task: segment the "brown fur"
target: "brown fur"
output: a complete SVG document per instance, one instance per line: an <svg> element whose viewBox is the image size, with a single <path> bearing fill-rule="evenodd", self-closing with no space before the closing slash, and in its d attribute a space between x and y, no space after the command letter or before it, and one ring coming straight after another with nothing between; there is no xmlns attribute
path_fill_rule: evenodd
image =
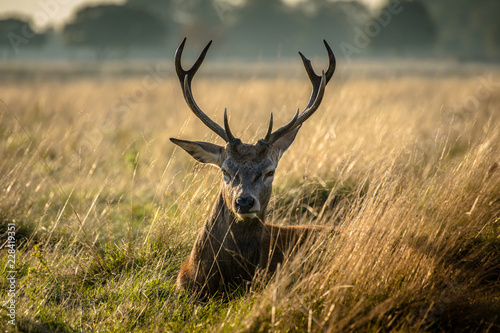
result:
<svg viewBox="0 0 500 333"><path fill-rule="evenodd" d="M188 289L198 293L202 296L227 295L236 287L251 281L258 269L264 269L269 273L274 272L278 264L283 262L286 255L299 246L312 234L325 229L320 226L279 226L262 222L257 217L256 219L239 221L228 209L220 195L211 216L200 230L190 255L181 267L177 280L177 284L180 289Z"/></svg>
<svg viewBox="0 0 500 333"><path fill-rule="evenodd" d="M230 294L233 289L251 281L258 270L263 269L272 273L292 249L302 244L309 235L324 228L317 226L279 226L265 223L266 208L269 202L272 186L272 180L258 180L262 171L276 168L279 158L292 142L295 137L296 132L287 135L273 146L266 146L261 142L254 145L244 144L240 142L229 144L218 152L222 156L214 157L205 155L194 147L199 143L178 140L174 142L193 155L196 159L206 161L211 158L211 162L219 164L223 168L229 169L239 180L228 181L223 177L220 193L211 214L203 226L198 235L190 255L181 267L176 284L181 289L186 289L199 293L202 297ZM253 194L259 203L260 209L253 218L240 218L234 204L237 197ZM212 146L209 153L215 151Z"/></svg>

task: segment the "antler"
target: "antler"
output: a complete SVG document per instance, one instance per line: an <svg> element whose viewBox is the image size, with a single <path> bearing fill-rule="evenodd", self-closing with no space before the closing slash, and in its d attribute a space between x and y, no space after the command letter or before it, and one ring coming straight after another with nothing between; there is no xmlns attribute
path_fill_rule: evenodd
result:
<svg viewBox="0 0 500 333"><path fill-rule="evenodd" d="M194 114L208 127L227 142L233 141L235 139L230 130L227 117L227 111L224 112L224 123L225 129L224 129L212 120L199 108L194 99L191 88L191 83L194 76L201 65L211 45L212 41L207 44L192 67L188 70L182 69L181 60L182 54L186 40L186 37L184 39L176 51L175 56L175 69L180 82L184 97L188 105Z"/></svg>
<svg viewBox="0 0 500 333"><path fill-rule="evenodd" d="M328 67L326 71L322 71L322 75L320 76L315 73L310 60L305 57L300 51L299 54L302 60L307 73L313 87L310 99L304 111L299 115L299 108L297 111L291 121L274 132L272 132L273 120L272 112L271 115L268 131L264 139L267 142L271 144L277 141L281 137L290 131L298 127L310 117L318 108L321 103L326 85L334 74L336 64L336 60L333 52L327 42L323 40L325 46L327 50L329 61Z"/></svg>

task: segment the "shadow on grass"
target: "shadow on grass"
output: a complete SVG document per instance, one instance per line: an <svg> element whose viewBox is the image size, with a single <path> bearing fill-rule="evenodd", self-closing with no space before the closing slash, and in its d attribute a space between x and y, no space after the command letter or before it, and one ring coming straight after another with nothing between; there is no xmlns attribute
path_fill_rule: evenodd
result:
<svg viewBox="0 0 500 333"><path fill-rule="evenodd" d="M500 237L459 237L445 248L438 248L427 238L422 236L411 242L412 247L421 252L436 258L443 268L435 278L435 283L429 290L430 295L433 299L432 305L421 314L424 318L425 326L441 331L466 332L500 332Z"/></svg>
<svg viewBox="0 0 500 333"><path fill-rule="evenodd" d="M11 217L7 212L0 211L0 244L4 244L8 241L9 233L13 231L16 234L14 235L16 248L22 247L28 243L32 242L36 244L40 241L37 236L36 229L34 226L26 221Z"/></svg>
<svg viewBox="0 0 500 333"><path fill-rule="evenodd" d="M43 333L68 333L79 332L68 325L60 318L45 318L42 320L30 319L22 317L16 320L17 328L16 326L18 332Z"/></svg>

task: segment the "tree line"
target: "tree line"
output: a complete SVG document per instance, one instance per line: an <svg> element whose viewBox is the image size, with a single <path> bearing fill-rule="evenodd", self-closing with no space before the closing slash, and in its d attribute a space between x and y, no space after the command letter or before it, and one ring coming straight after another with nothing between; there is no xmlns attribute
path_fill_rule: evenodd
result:
<svg viewBox="0 0 500 333"><path fill-rule="evenodd" d="M309 50L321 52L321 39L327 39L337 53L349 59L359 56L401 55L406 56L441 56L480 60L500 60L500 5L497 0L480 0L473 2L466 0L391 0L378 10L369 9L359 1L343 1L311 0L292 5L278 0L243 0L239 1L217 0L128 0L123 4L107 4L87 6L79 9L60 31L35 32L29 20L11 17L0 20L0 48L14 55L24 48L40 48L51 38L58 38L67 48L92 50L97 57L131 56L137 50L150 50L154 52L169 52L182 37L188 36L190 43L203 45L209 39L217 39L217 54L225 57L264 58L277 58L295 55L297 50Z"/></svg>

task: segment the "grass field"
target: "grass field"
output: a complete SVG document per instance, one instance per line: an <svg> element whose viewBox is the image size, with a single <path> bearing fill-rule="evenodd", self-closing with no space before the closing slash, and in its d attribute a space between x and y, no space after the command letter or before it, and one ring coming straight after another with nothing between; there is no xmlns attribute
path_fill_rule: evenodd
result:
<svg viewBox="0 0 500 333"><path fill-rule="evenodd" d="M250 290L224 302L213 300L202 304L175 290L175 277L217 195L219 176L215 168L200 166L167 140L171 137L222 143L189 111L183 100L178 82L168 73L156 78L147 71L126 75L50 76L30 74L26 79L7 74L0 84L0 143L0 238L1 242L0 325L10 332L162 332L166 331L331 332L499 332L500 322L500 69L467 69L438 73L400 70L387 73L380 63L375 71L368 65L338 71L328 86L322 106L302 128L290 150L284 155L277 172L267 221L279 224L318 224L338 227L338 234L320 239L283 264L278 274L269 281L256 281ZM196 99L205 111L220 122L227 106L233 132L247 142L263 137L271 110L277 126L285 123L309 99L310 85L298 63L289 73L262 75L202 75L192 84ZM9 323L10 299L15 306L15 327ZM8 249L15 249L15 275L8 272L12 270ZM9 229L16 232L9 240Z"/></svg>

